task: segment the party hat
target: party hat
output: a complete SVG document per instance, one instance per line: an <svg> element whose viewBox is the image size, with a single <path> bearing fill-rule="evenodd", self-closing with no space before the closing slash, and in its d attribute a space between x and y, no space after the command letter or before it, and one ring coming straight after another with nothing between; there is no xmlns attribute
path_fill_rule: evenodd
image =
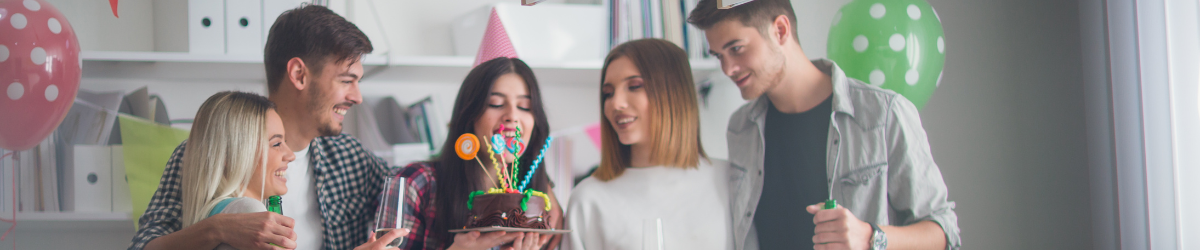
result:
<svg viewBox="0 0 1200 250"><path fill-rule="evenodd" d="M517 54L504 26L494 7L491 12L487 27L473 66L473 67L492 59L499 57L517 58Z"/></svg>

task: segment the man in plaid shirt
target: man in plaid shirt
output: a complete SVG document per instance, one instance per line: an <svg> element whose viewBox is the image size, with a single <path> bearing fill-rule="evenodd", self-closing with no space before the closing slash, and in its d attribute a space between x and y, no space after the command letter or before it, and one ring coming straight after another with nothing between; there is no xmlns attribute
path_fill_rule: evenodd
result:
<svg viewBox="0 0 1200 250"><path fill-rule="evenodd" d="M264 54L270 100L274 101L287 133L285 140L289 147L303 150L296 152L298 160L289 164L291 181L287 184L292 191L284 197L285 216L269 212L215 215L186 228L181 228L181 182L179 174L185 143L177 147L167 164L157 190L139 221L139 229L129 249L212 249L222 243L241 249L383 249L383 245L406 234L405 230L396 230L376 240L372 240L373 217L383 181L388 172L387 163L364 149L356 139L340 133L345 113L351 106L362 102L357 83L364 71L359 58L373 50L369 40L355 25L322 6L307 5L282 14L271 27Z"/></svg>

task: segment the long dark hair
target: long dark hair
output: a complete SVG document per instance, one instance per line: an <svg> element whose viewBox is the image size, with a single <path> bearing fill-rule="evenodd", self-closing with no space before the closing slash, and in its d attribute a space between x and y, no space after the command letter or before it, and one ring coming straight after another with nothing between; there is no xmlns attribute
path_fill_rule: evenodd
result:
<svg viewBox="0 0 1200 250"><path fill-rule="evenodd" d="M536 79L531 68L519 59L500 57L483 63L472 69L463 82L457 96L450 121L448 135L434 167L437 180L436 201L437 211L432 228L434 236L445 246L452 244L454 235L447 230L462 228L466 223L469 212L466 208L469 192L486 189L474 177L486 174L479 167L473 166L474 161L464 161L457 156L454 146L458 136L465 133L473 133L475 123L486 109L486 101L495 82L501 76L514 72L523 79L528 90L530 98L530 109L534 117L535 124L531 131L531 138L520 162L522 172L516 174L522 178L529 171L529 167L545 143L550 131ZM550 184L544 166L538 167L530 184L533 190L548 191Z"/></svg>

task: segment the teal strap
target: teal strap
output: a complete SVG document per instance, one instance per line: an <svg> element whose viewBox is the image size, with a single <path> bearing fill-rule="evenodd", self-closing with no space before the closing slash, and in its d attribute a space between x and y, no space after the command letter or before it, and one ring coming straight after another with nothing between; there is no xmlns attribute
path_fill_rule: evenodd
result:
<svg viewBox="0 0 1200 250"><path fill-rule="evenodd" d="M226 198L217 203L210 212L207 217L210 217L220 213L225 207L235 199L235 198L230 197L232 198Z"/></svg>

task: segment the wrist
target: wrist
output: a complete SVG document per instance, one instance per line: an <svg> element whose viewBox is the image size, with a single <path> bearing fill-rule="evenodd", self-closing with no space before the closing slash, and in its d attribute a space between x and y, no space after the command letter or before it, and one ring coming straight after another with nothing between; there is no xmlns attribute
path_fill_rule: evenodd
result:
<svg viewBox="0 0 1200 250"><path fill-rule="evenodd" d="M868 242L869 249L874 250L886 250L888 241L885 233L880 226L873 223L868 223L872 230L872 232Z"/></svg>
<svg viewBox="0 0 1200 250"><path fill-rule="evenodd" d="M222 217L218 214L218 215L202 220L196 224L191 227L199 226L198 229L200 229L199 233L201 233L202 237L206 242L219 244L225 242L222 230L220 230L215 226L222 223L215 223L214 220L218 220Z"/></svg>

